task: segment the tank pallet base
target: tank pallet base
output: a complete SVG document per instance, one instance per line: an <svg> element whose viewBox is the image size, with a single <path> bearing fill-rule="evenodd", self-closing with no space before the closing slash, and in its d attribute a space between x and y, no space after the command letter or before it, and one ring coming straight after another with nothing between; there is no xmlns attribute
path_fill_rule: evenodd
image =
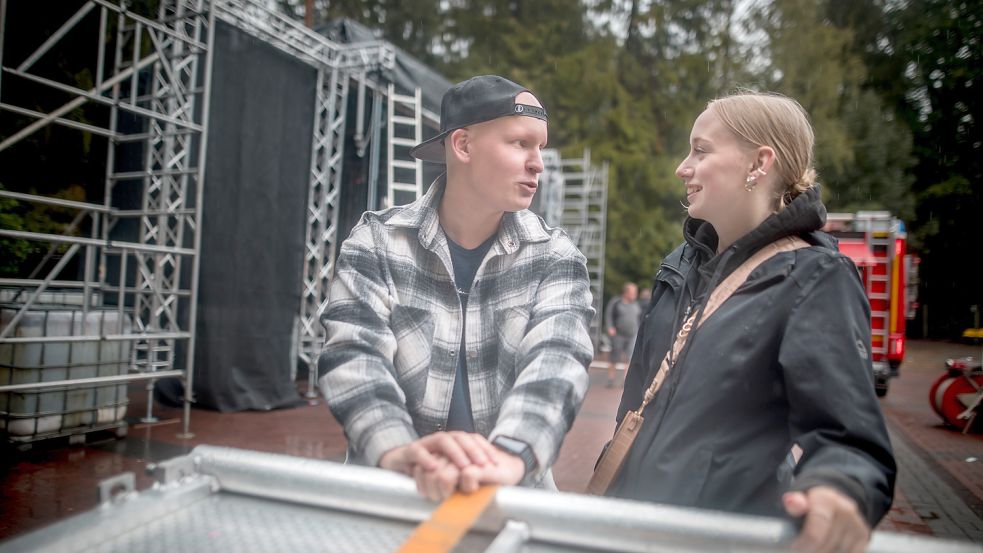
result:
<svg viewBox="0 0 983 553"><path fill-rule="evenodd" d="M5 447L12 451L25 452L32 450L35 446L50 447L59 447L79 445L112 439L122 439L128 434L128 425L125 420L114 423L103 424L95 426L74 428L56 432L52 432L30 436L20 436L2 435Z"/></svg>

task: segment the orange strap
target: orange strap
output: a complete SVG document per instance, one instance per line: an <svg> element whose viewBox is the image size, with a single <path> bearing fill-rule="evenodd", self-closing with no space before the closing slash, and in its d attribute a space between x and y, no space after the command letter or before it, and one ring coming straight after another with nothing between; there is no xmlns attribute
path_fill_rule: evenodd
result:
<svg viewBox="0 0 983 553"><path fill-rule="evenodd" d="M433 511L429 519L420 524L403 544L397 553L449 553L472 527L494 498L498 486L483 486L470 495L456 492Z"/></svg>

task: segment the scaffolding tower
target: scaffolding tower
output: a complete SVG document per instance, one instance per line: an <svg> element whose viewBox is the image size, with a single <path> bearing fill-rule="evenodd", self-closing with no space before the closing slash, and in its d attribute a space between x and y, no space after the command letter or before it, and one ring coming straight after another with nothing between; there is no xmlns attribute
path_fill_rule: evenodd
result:
<svg viewBox="0 0 983 553"><path fill-rule="evenodd" d="M327 302L327 285L334 271L340 185L349 84L355 78L361 94L366 83L385 92L384 85L365 74L373 70L391 71L395 61L395 49L383 40L342 46L312 31L257 0L161 0L156 16L132 12L125 4L101 0L88 0L30 55L21 60L3 59L3 29L12 23L6 17L9 0L0 1L0 110L35 119L0 143L0 152L53 123L108 138L107 169L102 204L80 202L0 190L0 197L78 210L78 215L61 235L0 229L0 237L50 243L49 254L35 273L47 266L61 245L69 246L49 271L22 279L0 279L0 286L18 287L19 310L0 330L0 346L52 342L126 342L132 345L128 374L93 379L12 384L0 382L0 393L19 393L147 379L149 393L158 377L179 376L184 379L184 433L188 435L193 388L195 332L209 97L215 20L222 21L316 68L317 92L311 160L301 304L297 327L298 356L311 367L308 394L314 396L316 356L326 337L317 317ZM133 324L96 335L13 337L17 324L50 288L73 288L81 291L83 313L96 306L112 305ZM30 68L82 22L99 17L93 88L86 90L33 73ZM19 78L69 94L73 98L48 114L3 102L2 84ZM105 126L76 122L65 115L89 103L107 106L111 113ZM120 170L120 148L142 143L144 156L138 170ZM114 189L139 188L140 206L135 209L119 204ZM124 220L137 220L139 230L134 238L121 239L112 231ZM57 279L72 259L80 259L82 280ZM184 344L185 365L175 364L179 342ZM419 101L409 115L420 122ZM89 236L75 236L88 222ZM141 122L137 131L129 130L135 117ZM153 420L151 397L145 420Z"/></svg>
<svg viewBox="0 0 983 553"><path fill-rule="evenodd" d="M540 178L541 187L538 210L549 225L562 227L587 259L587 264L595 313L591 323L590 333L596 345L599 341L603 308L608 173L608 162L598 165L592 164L590 149L585 149L581 158L563 159L556 150L543 150L544 171Z"/></svg>
<svg viewBox="0 0 983 553"><path fill-rule="evenodd" d="M102 204L79 202L0 190L0 196L23 202L69 208L78 213L61 235L0 229L0 236L50 244L47 256L28 279L0 279L0 285L19 289L16 313L0 331L0 344L13 349L31 344L124 342L130 346L130 373L85 379L1 385L0 392L21 393L142 380L150 381L167 376L183 376L191 389L197 277L202 179L205 159L205 123L208 112L209 45L212 22L205 0L161 0L156 19L105 0L82 1L79 9L25 59L3 59L3 30L12 24L6 17L9 0L0 0L0 45L1 85L19 79L66 93L73 98L48 114L3 102L0 87L0 109L35 120L0 143L0 152L53 123L108 138L107 163ZM17 326L49 288L80 290L82 320L92 308L114 306L120 315L114 331L66 336L13 336ZM32 72L37 61L59 46L63 38L84 20L98 17L94 86L88 90ZM65 116L88 103L109 107L108 123L103 126L75 121ZM139 170L118 171L118 149L142 143L144 157ZM136 209L114 204L115 189L136 186L142 189L140 205ZM81 280L57 279L68 262L80 257ZM114 230L120 222L135 220L139 229L135 237L118 238ZM187 342L188 360L183 371L174 368L176 342ZM62 245L69 247L45 275L43 270ZM38 439L77 431L62 428L33 438ZM137 131L122 123L123 119L139 119ZM88 237L75 234L88 219ZM188 432L187 404L184 431Z"/></svg>

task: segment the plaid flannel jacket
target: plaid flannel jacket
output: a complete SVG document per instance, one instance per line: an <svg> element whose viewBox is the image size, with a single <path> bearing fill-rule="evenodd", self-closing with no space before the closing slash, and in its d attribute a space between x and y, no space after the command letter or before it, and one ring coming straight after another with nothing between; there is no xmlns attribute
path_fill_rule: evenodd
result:
<svg viewBox="0 0 983 553"><path fill-rule="evenodd" d="M587 368L594 354L588 330L593 313L586 261L563 230L549 228L538 216L526 210L505 214L498 237L476 273L465 315L455 287L447 239L439 224L437 210L446 182L442 176L414 203L377 212L366 212L340 250L328 304L321 318L328 336L318 361L321 388L329 408L345 429L350 449L365 463L375 466L384 452L445 428L460 349L462 328L466 328L466 362L475 430L490 439L502 434L530 444L538 464L537 479L551 466L583 400L588 381Z"/></svg>

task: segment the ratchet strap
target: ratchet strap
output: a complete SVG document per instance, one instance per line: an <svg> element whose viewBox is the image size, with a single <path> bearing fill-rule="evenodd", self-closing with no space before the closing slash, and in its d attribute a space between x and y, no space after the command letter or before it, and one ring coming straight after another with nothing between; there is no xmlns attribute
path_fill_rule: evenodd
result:
<svg viewBox="0 0 983 553"><path fill-rule="evenodd" d="M419 525L399 549L397 553L449 553L477 521L494 499L498 486L483 486L471 494L455 493L439 505L431 514L430 518Z"/></svg>

